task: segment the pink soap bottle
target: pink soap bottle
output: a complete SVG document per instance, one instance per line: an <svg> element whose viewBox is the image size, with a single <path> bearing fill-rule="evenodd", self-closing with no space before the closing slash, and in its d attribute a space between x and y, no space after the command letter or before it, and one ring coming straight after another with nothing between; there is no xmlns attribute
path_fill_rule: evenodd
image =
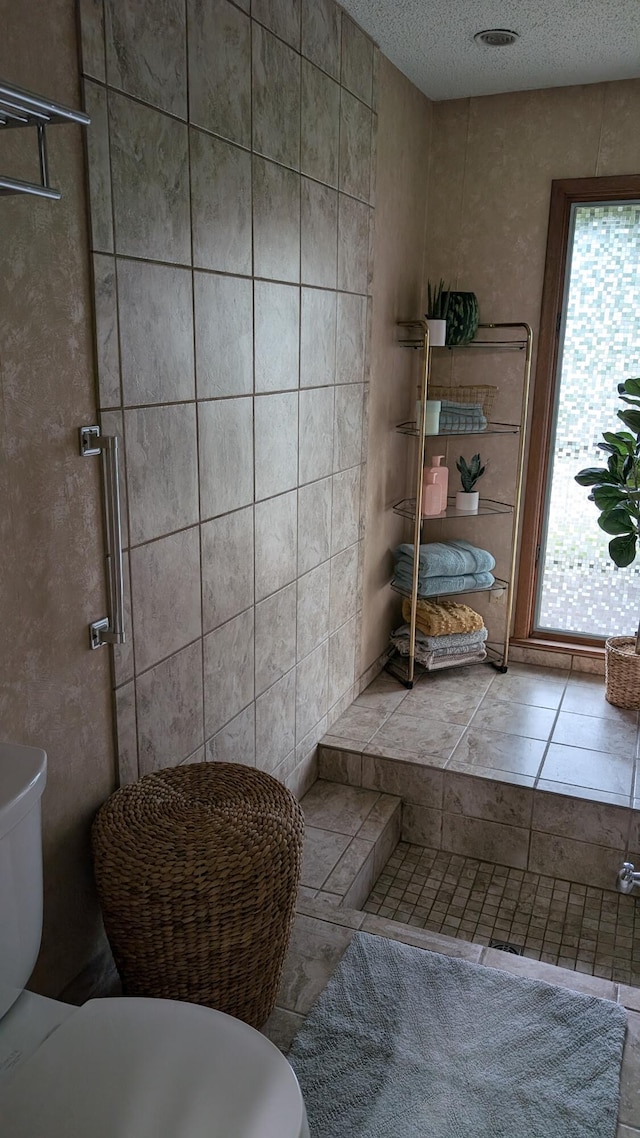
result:
<svg viewBox="0 0 640 1138"><path fill-rule="evenodd" d="M427 471L427 475L433 475L433 481L439 487L441 496L441 503L439 512L445 510L447 506L449 471L447 467L440 465L444 458L443 454L430 457L430 467Z"/></svg>
<svg viewBox="0 0 640 1138"><path fill-rule="evenodd" d="M433 471L425 467L423 473L422 504L422 517L426 517L437 516L441 511L441 489L435 480Z"/></svg>

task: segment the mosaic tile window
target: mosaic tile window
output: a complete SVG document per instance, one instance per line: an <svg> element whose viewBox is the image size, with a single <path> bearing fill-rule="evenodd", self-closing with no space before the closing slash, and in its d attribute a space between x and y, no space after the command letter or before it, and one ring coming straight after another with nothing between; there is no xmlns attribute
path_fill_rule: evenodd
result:
<svg viewBox="0 0 640 1138"><path fill-rule="evenodd" d="M588 492L573 480L582 467L602 464L602 453L596 449L603 430L619 428L617 384L626 378L640 375L640 311L638 281L640 273L640 201L620 204L595 204L574 206L574 229L553 462L553 471L536 620L537 628L597 636L622 635L635 632L640 614L640 561L619 571L610 560L607 548L610 538L598 528L596 506L588 500Z"/></svg>

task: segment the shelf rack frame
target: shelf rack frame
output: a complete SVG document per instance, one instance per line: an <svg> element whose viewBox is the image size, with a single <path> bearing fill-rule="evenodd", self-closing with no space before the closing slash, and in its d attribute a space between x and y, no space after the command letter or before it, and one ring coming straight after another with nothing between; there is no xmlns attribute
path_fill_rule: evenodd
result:
<svg viewBox="0 0 640 1138"><path fill-rule="evenodd" d="M447 350L465 350L474 349L502 351L516 350L524 352L523 385L519 424L490 423L484 434L510 433L519 435L514 503L512 509L511 553L508 580L497 582L489 592L506 591L505 633L501 649L487 649L489 661L501 672L507 672L514 593L514 587L524 471L526 434L530 389L533 343L533 330L527 322L481 322L477 327L492 334L492 339L475 339L468 344L452 346ZM387 662L386 669L408 688L412 688L417 668L422 675L428 670L416 663L415 655L419 565L419 559L415 551L419 549L422 523L431 519L422 519L422 476L425 452L426 409L432 349L430 343L427 321L399 321L398 326L401 331L398 342L400 346L423 351L419 399L421 412L418 422L402 422L395 429L400 433L417 436L416 477L415 498L410 500L413 507L413 538L414 558L411 591L403 593L411 599L409 653L407 657L394 656ZM510 338L510 330L522 332L518 338ZM406 516L411 517L411 513L397 509Z"/></svg>

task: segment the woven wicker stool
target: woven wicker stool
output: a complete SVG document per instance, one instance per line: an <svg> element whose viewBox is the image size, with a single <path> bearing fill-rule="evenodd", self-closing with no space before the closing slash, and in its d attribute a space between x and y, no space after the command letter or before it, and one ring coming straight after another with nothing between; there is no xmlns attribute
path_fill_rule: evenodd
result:
<svg viewBox="0 0 640 1138"><path fill-rule="evenodd" d="M258 1028L273 1010L294 916L303 841L303 816L296 799L282 784L264 772L229 763L202 763L160 770L116 791L101 808L93 824L92 838L95 875L108 938L126 995L168 998L204 1004L235 1016Z"/></svg>

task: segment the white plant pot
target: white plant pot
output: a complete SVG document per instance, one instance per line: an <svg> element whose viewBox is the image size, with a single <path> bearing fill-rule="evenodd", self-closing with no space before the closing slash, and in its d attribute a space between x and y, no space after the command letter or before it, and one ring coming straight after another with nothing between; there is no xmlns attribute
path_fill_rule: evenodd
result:
<svg viewBox="0 0 640 1138"><path fill-rule="evenodd" d="M439 319L427 318L426 322L429 330L430 346L433 347L445 346L446 340L446 333L447 323L445 319Z"/></svg>
<svg viewBox="0 0 640 1138"><path fill-rule="evenodd" d="M460 491L456 492L455 505L456 509L463 512L474 513L478 511L479 501L479 491L468 492Z"/></svg>

